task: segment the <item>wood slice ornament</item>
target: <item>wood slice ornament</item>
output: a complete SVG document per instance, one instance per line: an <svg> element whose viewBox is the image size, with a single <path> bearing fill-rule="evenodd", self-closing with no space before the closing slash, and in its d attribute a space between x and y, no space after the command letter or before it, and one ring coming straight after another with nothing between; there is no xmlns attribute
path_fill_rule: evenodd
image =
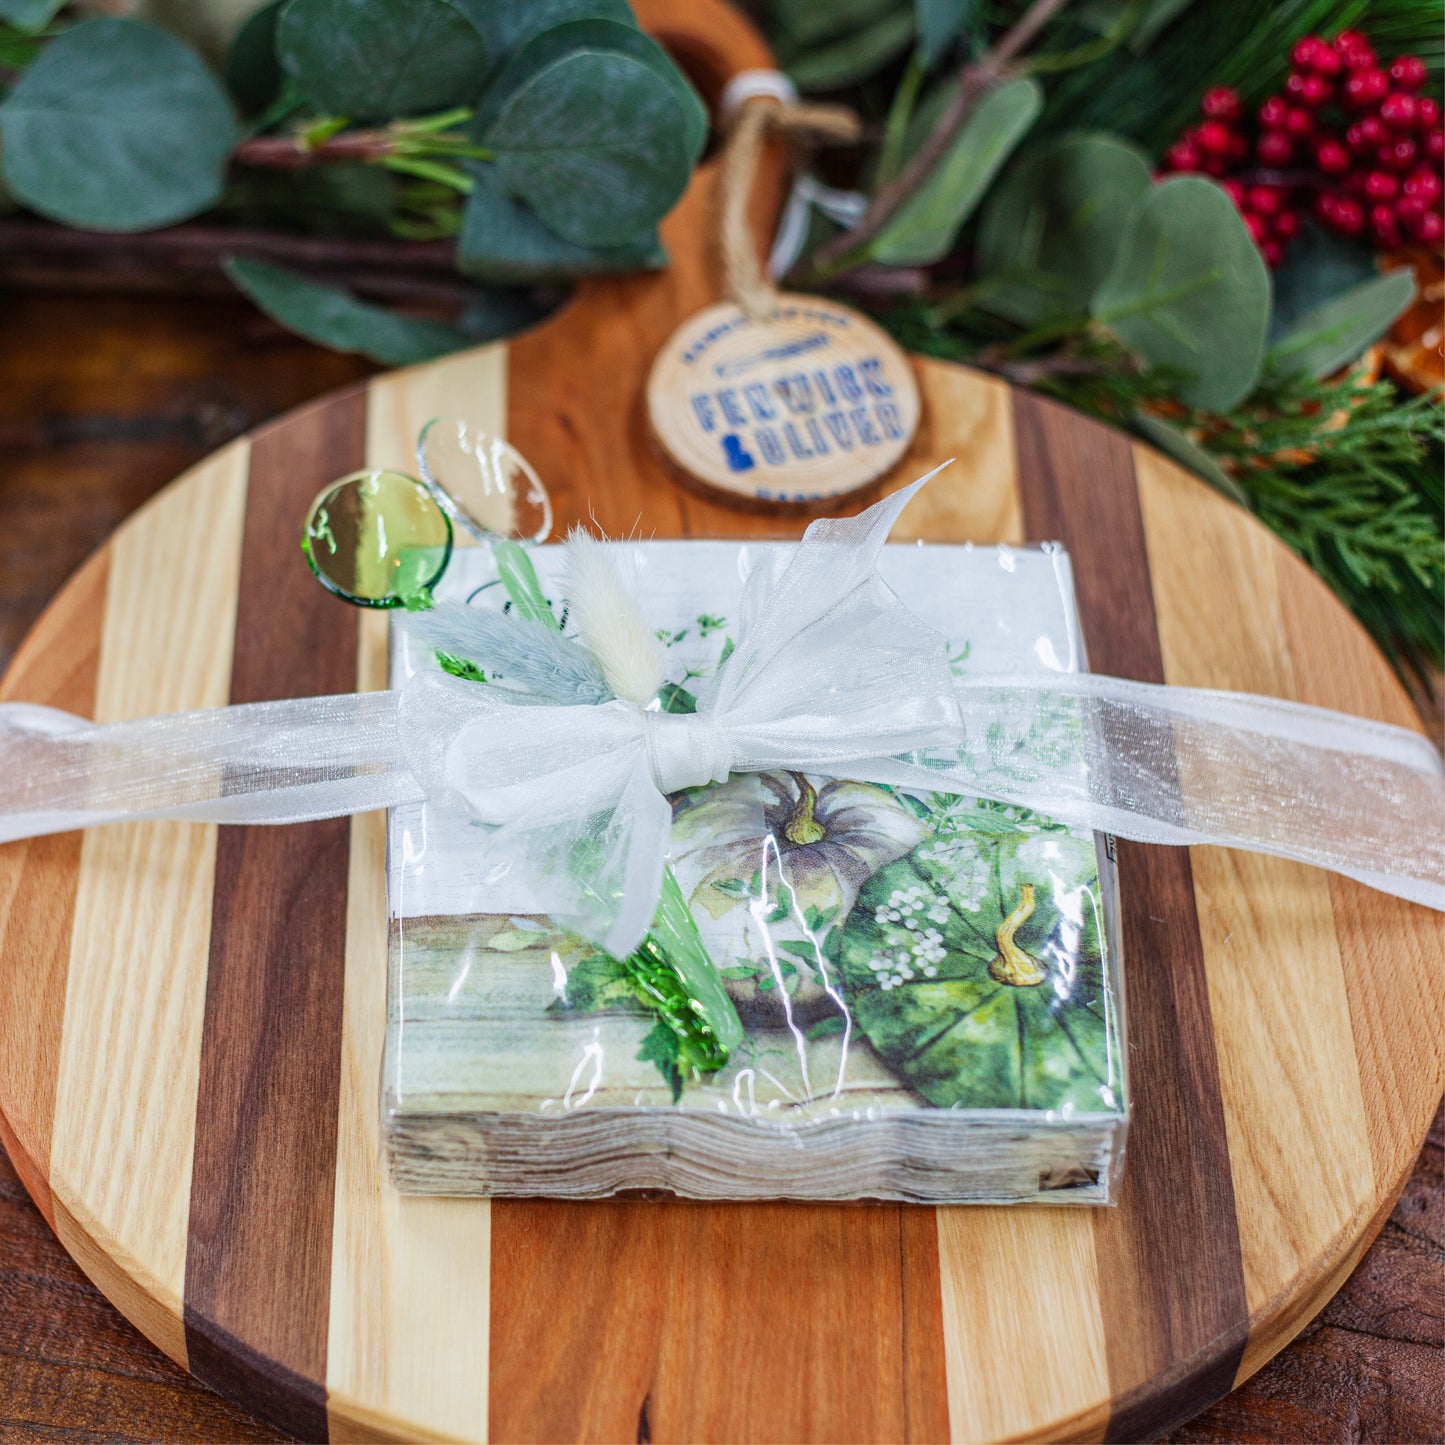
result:
<svg viewBox="0 0 1445 1445"><path fill-rule="evenodd" d="M783 294L769 315L752 317L736 302L723 302L692 317L667 341L648 379L647 404L651 428L668 457L691 477L726 492L759 501L813 503L861 490L891 469L907 450L919 425L920 401L909 363L892 339L867 317L823 298Z"/></svg>
<svg viewBox="0 0 1445 1445"><path fill-rule="evenodd" d="M411 1198L395 1192L381 1158L377 1092L386 1019L385 817L376 814L278 829L142 823L0 846L0 1136L37 1204L89 1276L163 1351L258 1414L306 1440L844 1440L1139 1439L1166 1430L1252 1373L1307 1323L1346 1276L1393 1207L1445 1085L1441 917L1304 865L1221 849L1118 846L1134 1111L1121 1203L1101 1210ZM302 517L322 486L357 468L408 468L426 420L453 415L517 445L551 487L561 528L591 515L610 533L796 538L804 519L777 510L751 514L675 485L641 415L648 367L669 334L721 292L713 235L719 166L705 164L662 233L673 262L662 274L586 282L566 310L535 332L337 393L227 447L139 510L63 590L19 651L0 694L111 720L182 709L386 686L386 617L349 611L315 584L297 545ZM1072 555L1091 666L1140 681L1246 689L1414 726L1410 703L1367 637L1316 577L1253 519L1152 451L1067 409L956 365L910 359L924 410L913 444L876 486L886 490L959 457L904 515L895 539L1064 542ZM635 5L711 99L733 71L771 63L751 28L721 4ZM780 169L768 154L749 205L763 235L780 200Z"/></svg>
<svg viewBox="0 0 1445 1445"><path fill-rule="evenodd" d="M811 505L861 490L889 471L906 452L920 424L920 398L909 364L899 346L867 316L831 299L778 292L759 265L747 207L764 139L770 132L840 140L856 138L858 126L854 115L837 107L798 104L784 76L751 70L737 75L723 93L722 108L732 125L722 166L719 244L728 299L691 317L666 341L648 377L646 403L651 430L663 453L684 475L736 497L754 501Z"/></svg>

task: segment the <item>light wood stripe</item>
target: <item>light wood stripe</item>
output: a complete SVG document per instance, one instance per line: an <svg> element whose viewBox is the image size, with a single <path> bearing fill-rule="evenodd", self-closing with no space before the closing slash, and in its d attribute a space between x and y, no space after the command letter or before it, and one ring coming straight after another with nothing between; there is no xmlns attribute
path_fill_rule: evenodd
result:
<svg viewBox="0 0 1445 1445"><path fill-rule="evenodd" d="M1378 1194L1393 1197L1415 1158L1445 1083L1445 991L1440 987L1445 946L1445 915L1386 897L1350 879L1332 875L1329 881L1362 1086L1364 1107ZM1296 662L1300 700L1419 730L1419 721L1402 688L1386 668L1361 627L1351 618L1335 616L1338 607L1321 581L1285 556L1277 568L1283 626Z"/></svg>
<svg viewBox="0 0 1445 1445"><path fill-rule="evenodd" d="M68 975L51 1166L57 1232L67 1248L118 1307L166 1352L184 1363L186 1342L179 1324L184 1281L196 1080L211 918L210 903L217 830L212 826L156 822L91 830L82 845ZM224 704L228 695L248 445L236 443L193 474L192 484L165 492L130 521L112 541L95 715L101 722ZM130 1162L124 1171L112 1166L120 1155Z"/></svg>
<svg viewBox="0 0 1445 1445"><path fill-rule="evenodd" d="M8 957L0 972L0 1057L7 1065L0 1079L0 1140L22 1181L53 1229L55 1222L49 1179L54 1110L82 836L72 832L0 846L0 936L8 941ZM38 702L89 717L93 715L110 557L108 546L95 554L47 609L18 652L0 688L0 699Z"/></svg>
<svg viewBox="0 0 1445 1445"><path fill-rule="evenodd" d="M348 897L346 965L327 1378L329 1427L332 1440L409 1439L421 1425L438 1438L486 1440L488 1419L488 1333L491 1241L489 1201L400 1196L389 1180L381 1136L377 1097L387 1016L386 817L379 813L353 819ZM457 417L494 436L504 435L506 415L506 348L500 345L457 361L381 377L368 388L365 465L413 470L408 458L422 425L433 417ZM383 614L361 615L357 687L369 691L387 686L387 620Z"/></svg>
<svg viewBox="0 0 1445 1445"><path fill-rule="evenodd" d="M347 818L282 827L226 827L219 838L201 1056L185 1289L186 1346L193 1373L307 1440L324 1436L326 1367L350 827ZM256 435L251 450L230 699L234 703L345 692L355 687L356 621L312 579L299 547L301 527L314 494L338 474L360 467L363 457L365 394L356 390L298 413Z"/></svg>
<svg viewBox="0 0 1445 1445"><path fill-rule="evenodd" d="M925 540L939 542L1022 542L1024 532L1022 504L1018 488L1011 392L1004 382L937 362L915 357L913 361L923 403L923 421L912 448L892 474L897 485L907 484L949 459L961 458L912 502L891 535L893 541Z"/></svg>
<svg viewBox="0 0 1445 1445"><path fill-rule="evenodd" d="M1022 1439L1102 1439L1109 1412L1109 1380L1100 1297L1109 1284L1098 1277L1090 1211L1060 1208L1026 1210L941 1208L938 1214L951 1439L956 1442ZM1028 1389L1018 1388L1021 1362L1028 1373Z"/></svg>
<svg viewBox="0 0 1445 1445"><path fill-rule="evenodd" d="M1327 1254L1374 1189L1370 1148L1327 873L1281 859L1215 848L1192 849L1193 871L1217 1045L1249 1312L1257 1317ZM1199 507L1199 483L1148 449L1135 449L1167 682L1182 686L1221 687L1292 699L1297 693L1276 584L1276 542L1237 508ZM1240 1366L1240 1377L1253 1372L1282 1342L1272 1330L1251 1337ZM1203 585L1213 598L1207 610L1198 605ZM1182 534L1190 538L1187 553L1177 545Z"/></svg>
<svg viewBox="0 0 1445 1445"><path fill-rule="evenodd" d="M1112 1405L1108 1438L1132 1440L1161 1432L1229 1390L1248 1332L1243 1271L1208 993L1189 855L1183 850L1121 844L1118 848L1132 1093L1130 1133L1120 1206L1093 1216ZM1021 493L1030 536L1064 541L1072 556L1083 632L1092 670L1152 682L1164 680L1152 597L1151 578L1128 439L1052 402L1020 392L1014 398Z"/></svg>

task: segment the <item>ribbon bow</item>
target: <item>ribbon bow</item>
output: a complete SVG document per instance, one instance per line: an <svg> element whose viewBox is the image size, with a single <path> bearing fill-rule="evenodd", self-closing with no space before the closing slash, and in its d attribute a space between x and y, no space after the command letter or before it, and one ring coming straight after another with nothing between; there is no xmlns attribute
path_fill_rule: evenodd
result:
<svg viewBox="0 0 1445 1445"><path fill-rule="evenodd" d="M1231 845L1315 863L1433 908L1445 908L1445 778L1432 746L1410 731L1303 705L1241 694L1156 686L1088 674L952 676L943 639L912 614L877 575L877 557L894 521L927 477L851 519L814 522L796 551L758 566L745 583L736 650L698 699L696 714L670 714L607 697L591 659L554 634L532 661L532 671L562 679L569 704L427 671L396 692L256 704L99 727L43 707L0 706L0 840L136 818L176 817L218 822L287 823L424 799L459 802L493 829L485 850L495 868L520 870L553 917L621 957L641 942L655 911L669 847L671 793L749 771L786 770L1020 803L1071 825L1154 843Z"/></svg>

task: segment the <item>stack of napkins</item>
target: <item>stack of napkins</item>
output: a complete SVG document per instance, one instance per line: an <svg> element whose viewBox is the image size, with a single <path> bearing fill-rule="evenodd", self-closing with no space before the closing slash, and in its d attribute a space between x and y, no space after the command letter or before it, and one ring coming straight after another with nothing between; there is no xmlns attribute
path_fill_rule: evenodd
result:
<svg viewBox="0 0 1445 1445"><path fill-rule="evenodd" d="M675 796L672 865L745 1027L746 1039L719 1073L698 1075L679 1065L674 1041L616 962L541 916L516 883L479 864L481 825L430 803L394 809L389 826L390 982L382 1113L394 1178L408 1192L586 1197L647 1188L700 1197L1107 1203L1121 1167L1128 1108L1111 844L1008 804L781 772L742 776ZM955 675L1084 668L1068 559L1059 549L888 546L880 572L911 610L948 639ZM670 704L684 709L731 653L743 578L774 543L654 542L636 544L643 602L667 647ZM1083 757L1082 741L1042 711L989 735L990 751ZM492 608L506 602L487 550L460 552L437 594ZM398 631L392 648L393 685L434 662ZM557 615L567 627L556 547L533 554Z"/></svg>

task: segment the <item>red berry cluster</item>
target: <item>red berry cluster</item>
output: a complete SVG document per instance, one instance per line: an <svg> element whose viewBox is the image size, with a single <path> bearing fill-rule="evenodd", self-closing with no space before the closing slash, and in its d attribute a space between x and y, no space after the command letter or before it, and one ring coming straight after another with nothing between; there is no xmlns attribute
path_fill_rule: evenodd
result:
<svg viewBox="0 0 1445 1445"><path fill-rule="evenodd" d="M1301 225L1301 212L1307 205L1322 224L1341 235L1367 238L1379 249L1392 251L1408 241L1437 247L1443 238L1441 163L1445 153L1440 106L1418 93L1426 77L1425 65L1415 56L1399 56L1384 70L1363 34L1344 30L1331 43L1312 35L1295 45L1284 92L1267 98L1251 124L1236 92L1225 86L1208 91L1201 102L1202 122L1186 131L1165 155L1166 172L1203 172L1221 180L1269 265L1277 266Z"/></svg>

